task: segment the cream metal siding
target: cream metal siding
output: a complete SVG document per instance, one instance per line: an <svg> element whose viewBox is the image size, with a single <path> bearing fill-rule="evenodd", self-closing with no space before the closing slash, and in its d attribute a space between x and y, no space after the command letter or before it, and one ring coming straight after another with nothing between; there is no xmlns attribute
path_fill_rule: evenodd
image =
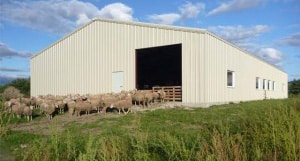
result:
<svg viewBox="0 0 300 161"><path fill-rule="evenodd" d="M187 30L183 28L166 27L162 27L155 25L147 25L135 23L127 23L102 20L97 20L72 33L43 51L31 59L32 96L51 94L60 95L64 95L73 93L86 94L104 93L112 91L112 73L116 71L124 71L124 90L131 90L135 88L135 49L174 44L182 44L182 63L183 69L182 73L183 99L192 102L195 100L201 100L200 91L195 89L195 86L200 88L201 84L196 79L202 72L204 65L196 60L198 58L203 57L203 47L204 36L205 32L201 30ZM188 59L193 56L194 59ZM204 62L203 58L199 60Z"/></svg>
<svg viewBox="0 0 300 161"><path fill-rule="evenodd" d="M135 49L175 44L182 44L182 97L183 103L190 104L206 104L245 100L263 99L263 90L255 90L255 77L276 81L277 87L275 91L267 91L269 98L286 98L287 90L282 93L280 85L284 83L287 89L287 74L260 60L242 51L238 48L204 30L139 23L104 20L97 19L70 34L60 40L39 53L31 59L31 96L51 94L57 95L76 94L91 94L112 92L112 72L124 71L124 90L131 90L135 88ZM236 75L236 87L231 89L226 87L226 69L235 71Z"/></svg>
<svg viewBox="0 0 300 161"><path fill-rule="evenodd" d="M206 52L205 57L206 55L205 64L206 62L205 82L206 86L205 93L205 103L210 104L214 104L230 102L235 102L249 100L258 100L266 98L287 98L287 90L286 86L283 90L277 87L275 90L270 90L256 89L256 77L259 77L261 80L261 85L263 79L265 79L276 82L276 84L287 84L288 77L286 73L263 61L252 55L248 54L236 47L210 33L206 33ZM234 71L235 75L235 87L227 87L227 70Z"/></svg>

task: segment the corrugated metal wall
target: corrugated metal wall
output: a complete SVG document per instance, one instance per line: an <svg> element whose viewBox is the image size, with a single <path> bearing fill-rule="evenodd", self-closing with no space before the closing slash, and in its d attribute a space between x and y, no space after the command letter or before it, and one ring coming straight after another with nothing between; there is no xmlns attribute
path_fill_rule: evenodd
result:
<svg viewBox="0 0 300 161"><path fill-rule="evenodd" d="M206 45L206 61L205 82L206 86L205 93L205 102L209 104L240 101L243 100L258 100L266 98L287 98L287 85L288 77L286 73L263 61L252 55L247 54L238 48L221 39L210 33L207 32L205 41ZM259 77L261 80L260 85L263 79L269 80L275 82L276 86L275 90L271 89L271 90L256 89L256 77ZM227 87L227 70L234 71L235 75L235 87ZM284 89L282 88L284 85Z"/></svg>
<svg viewBox="0 0 300 161"><path fill-rule="evenodd" d="M264 78L276 81L278 85L287 82L287 74L247 54L203 30L182 28L178 27L171 27L137 23L113 21L109 20L94 20L94 21L70 34L61 40L42 51L31 59L31 96L51 94L64 95L73 93L86 94L106 93L112 91L112 72L119 71L124 71L124 90L130 90L135 88L135 49L174 44L182 44L182 76L183 102L197 104L208 103L225 102L238 100L261 99L261 91L255 90L255 77L260 76ZM236 72L236 88L232 89L228 89L226 85L226 74L227 68ZM270 97L286 97L285 93L277 92L270 93ZM263 69L258 71L257 67Z"/></svg>

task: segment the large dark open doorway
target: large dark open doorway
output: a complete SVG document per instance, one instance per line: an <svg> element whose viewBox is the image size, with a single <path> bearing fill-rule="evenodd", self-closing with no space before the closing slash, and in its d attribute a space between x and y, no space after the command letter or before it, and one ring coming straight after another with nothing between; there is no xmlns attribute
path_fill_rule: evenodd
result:
<svg viewBox="0 0 300 161"><path fill-rule="evenodd" d="M148 89L152 89L153 86L182 86L182 44L176 44L175 45L171 45L155 47L148 48L136 49L136 88L140 90Z"/></svg>

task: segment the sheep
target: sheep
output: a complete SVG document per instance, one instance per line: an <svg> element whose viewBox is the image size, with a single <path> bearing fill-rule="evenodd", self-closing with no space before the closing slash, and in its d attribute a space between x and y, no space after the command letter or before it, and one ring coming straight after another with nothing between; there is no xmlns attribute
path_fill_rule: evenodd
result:
<svg viewBox="0 0 300 161"><path fill-rule="evenodd" d="M11 106L15 104L20 104L20 101L17 99L10 99L9 101L11 102Z"/></svg>
<svg viewBox="0 0 300 161"><path fill-rule="evenodd" d="M157 100L159 99L159 94L157 92L153 92L153 101L154 103L158 101Z"/></svg>
<svg viewBox="0 0 300 161"><path fill-rule="evenodd" d="M20 98L20 102L25 104L29 106L30 104L31 106L31 99L29 98Z"/></svg>
<svg viewBox="0 0 300 161"><path fill-rule="evenodd" d="M4 106L4 111L7 111L9 114L11 112L12 104L10 101L5 101Z"/></svg>
<svg viewBox="0 0 300 161"><path fill-rule="evenodd" d="M32 113L33 109L33 106L25 106L22 113L27 119L29 121L33 120L32 119L32 115L33 111Z"/></svg>
<svg viewBox="0 0 300 161"><path fill-rule="evenodd" d="M11 111L13 115L14 118L15 116L16 115L19 119L19 114L18 116L19 112L19 105L15 105L17 104L13 105L12 105L11 109L13 109Z"/></svg>
<svg viewBox="0 0 300 161"><path fill-rule="evenodd" d="M114 96L116 95L106 94L108 95L104 95L101 99L101 103L99 104L103 106L101 107L103 107L101 112L106 113L107 106L108 107L112 106L110 105L118 101L119 100L118 97Z"/></svg>
<svg viewBox="0 0 300 161"><path fill-rule="evenodd" d="M133 93L132 99L135 104L136 107L137 102L140 106L142 104L144 108L145 104L145 98L143 92L135 90Z"/></svg>
<svg viewBox="0 0 300 161"><path fill-rule="evenodd" d="M151 101L152 103L154 99L153 94L153 93L149 91L145 91L147 92L144 92L144 98L145 100L144 101L148 108L151 104Z"/></svg>
<svg viewBox="0 0 300 161"><path fill-rule="evenodd" d="M61 115L62 113L63 115L65 108L66 105L64 101L60 100L58 100L58 102L57 100L55 104L58 109L58 111Z"/></svg>
<svg viewBox="0 0 300 161"><path fill-rule="evenodd" d="M93 108L97 110L97 113L100 113L100 111L102 100L101 102L100 98L96 99L91 99L88 101L92 104Z"/></svg>
<svg viewBox="0 0 300 161"><path fill-rule="evenodd" d="M103 109L102 105L103 107L102 95L93 95L88 97L88 101L92 104L93 108L97 110L97 113L100 113L101 109L101 106Z"/></svg>
<svg viewBox="0 0 300 161"><path fill-rule="evenodd" d="M119 99L125 99L127 96L128 92L127 92L123 90L119 93L117 94L116 94Z"/></svg>
<svg viewBox="0 0 300 161"><path fill-rule="evenodd" d="M72 115L74 114L74 110L76 105L76 102L72 100L68 100L70 101L67 101L66 105L67 104L68 111L70 114L71 115Z"/></svg>
<svg viewBox="0 0 300 161"><path fill-rule="evenodd" d="M161 90L157 92L159 94L159 98L160 102L164 102L166 97L166 94L162 88Z"/></svg>
<svg viewBox="0 0 300 161"><path fill-rule="evenodd" d="M126 114L127 114L131 111L132 103L132 98L130 94L128 93L126 97L123 99L116 102L112 104L111 104L110 108L114 108L114 107L118 109L119 115L121 110ZM127 109L127 112L125 112L125 109Z"/></svg>
<svg viewBox="0 0 300 161"><path fill-rule="evenodd" d="M140 91L134 90L136 91L130 92L133 94L132 99L136 107L137 102L139 105L143 105L143 107L147 106L148 107L152 104L150 103L154 103L154 102L159 96L160 95L156 92L148 91Z"/></svg>
<svg viewBox="0 0 300 161"><path fill-rule="evenodd" d="M78 94L74 94L70 95L70 97L72 100L76 100L80 98L80 95Z"/></svg>
<svg viewBox="0 0 300 161"><path fill-rule="evenodd" d="M51 99L43 99L42 102L48 104L52 104L56 106L57 106L56 103L56 101Z"/></svg>
<svg viewBox="0 0 300 161"><path fill-rule="evenodd" d="M53 114L54 114L56 108L54 104L49 103L45 103L45 102L41 104L41 111L46 114L47 118L49 118L51 120L53 118Z"/></svg>
<svg viewBox="0 0 300 161"><path fill-rule="evenodd" d="M91 103L87 101L78 101L78 103L77 101L74 109L74 112L76 116L80 116L81 111L85 111L87 116L89 114L91 113L89 112L93 110L93 107Z"/></svg>
<svg viewBox="0 0 300 161"><path fill-rule="evenodd" d="M16 99L10 99L10 100L5 102L4 105L4 110L7 111L9 112L7 113L11 113L12 109L13 104L14 105L18 105L21 103Z"/></svg>
<svg viewBox="0 0 300 161"><path fill-rule="evenodd" d="M159 100L159 102L164 102L166 97L166 92L162 89L156 92L150 91L140 91L136 90L128 92L129 91L123 91L119 93L112 93L93 95L88 94L88 95L71 94L64 96L57 96L49 95L45 96L33 97L30 100L30 104L36 107L42 105L41 111L43 111L48 116L52 119L52 115L57 108L59 113L64 113L65 109L72 115L76 114L78 116L83 110L88 115L92 110L96 110L99 113L106 112L106 108L113 107L118 108L120 114L121 110L128 109L127 113L131 111L131 107L127 106L123 106L124 102L125 102L129 105L129 102L126 102L127 99L132 101L130 104L134 104L136 107L137 103L143 107L149 107L153 103ZM7 102L5 107L9 109L9 105ZM26 99L22 99L24 103ZM130 94L130 99L128 97Z"/></svg>
<svg viewBox="0 0 300 161"><path fill-rule="evenodd" d="M21 118L23 114L25 116L27 116L25 117L29 120L28 121L32 120L32 112L33 106L28 106L24 103L14 103L11 108L12 108L11 111L12 109L13 118L16 114L17 118Z"/></svg>
<svg viewBox="0 0 300 161"><path fill-rule="evenodd" d="M49 94L45 96L46 99L53 100L55 99L55 96L51 94Z"/></svg>
<svg viewBox="0 0 300 161"><path fill-rule="evenodd" d="M15 104L12 106L12 110L13 118L16 114L17 118L21 118L23 111L23 110L26 105L24 104Z"/></svg>
<svg viewBox="0 0 300 161"><path fill-rule="evenodd" d="M34 97L32 97L30 101L30 104L34 106L35 109L39 108L42 103L43 103L43 99Z"/></svg>

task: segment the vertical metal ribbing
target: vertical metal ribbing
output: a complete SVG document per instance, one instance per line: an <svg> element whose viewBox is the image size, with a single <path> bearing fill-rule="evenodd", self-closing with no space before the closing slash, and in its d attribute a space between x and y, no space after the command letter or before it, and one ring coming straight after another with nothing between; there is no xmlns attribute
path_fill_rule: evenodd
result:
<svg viewBox="0 0 300 161"><path fill-rule="evenodd" d="M126 89L133 89L135 86L135 49L148 47L159 46L178 43L182 43L182 98L184 102L194 103L219 102L237 99L258 99L260 92L246 86L252 86L253 81L251 78L257 75L280 84L287 83L287 74L247 54L223 40L207 32L197 32L187 29L170 28L166 27L146 25L138 25L134 23L118 23L111 21L95 21L75 32L69 35L31 59L31 63L32 95L45 94L55 94L56 92L60 94L77 93L83 94L88 92L97 93L103 93L110 92L111 88L111 73L115 70L123 70L125 74L124 78ZM234 90L229 89L222 84L226 84L226 67L234 68L238 71L237 76L242 78L237 78L239 87ZM286 97L286 93L279 92L279 91L269 92L272 97ZM251 64L262 70L253 72L248 70L252 69ZM193 71L194 75L188 72ZM66 78L64 73L68 73Z"/></svg>

